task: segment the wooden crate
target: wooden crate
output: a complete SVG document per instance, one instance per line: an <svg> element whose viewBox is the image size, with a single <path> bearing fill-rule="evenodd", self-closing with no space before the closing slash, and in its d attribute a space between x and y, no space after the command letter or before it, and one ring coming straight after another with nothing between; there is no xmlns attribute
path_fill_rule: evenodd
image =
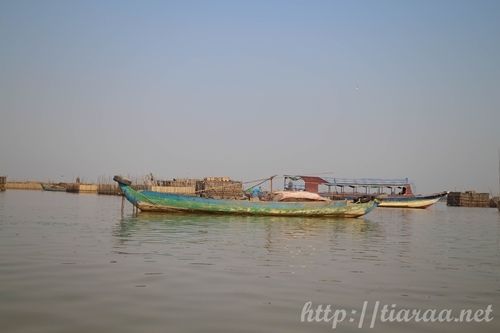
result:
<svg viewBox="0 0 500 333"><path fill-rule="evenodd" d="M240 198L243 194L243 186L242 182L232 180L228 177L207 177L199 186L201 187L200 191L203 196L212 198L223 199L233 199Z"/></svg>

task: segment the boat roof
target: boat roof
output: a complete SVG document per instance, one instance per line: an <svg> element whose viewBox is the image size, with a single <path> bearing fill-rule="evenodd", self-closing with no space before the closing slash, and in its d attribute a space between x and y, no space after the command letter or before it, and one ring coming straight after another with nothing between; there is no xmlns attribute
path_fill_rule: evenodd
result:
<svg viewBox="0 0 500 333"><path fill-rule="evenodd" d="M357 186L370 187L379 187L404 186L410 184L409 178L395 179L364 178L354 179L345 178L323 177L314 176L292 175L284 175L284 177L289 178L293 180L303 180L306 182L313 182L319 184L323 184L329 186L349 186L353 187Z"/></svg>

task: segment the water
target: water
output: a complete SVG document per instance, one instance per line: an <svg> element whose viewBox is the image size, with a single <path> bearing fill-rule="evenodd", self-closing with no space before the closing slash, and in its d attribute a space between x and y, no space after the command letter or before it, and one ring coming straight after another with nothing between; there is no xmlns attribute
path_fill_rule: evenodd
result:
<svg viewBox="0 0 500 333"><path fill-rule="evenodd" d="M8 191L0 194L0 326L3 332L347 332L419 332L423 331L448 332L498 332L500 328L500 214L494 209L456 208L438 204L426 210L377 209L363 219L320 219L202 216L173 216L142 213L134 217L128 204L122 217L120 210L121 199L117 197L29 191ZM495 319L487 323L375 323L375 329L358 328L359 316L351 323L346 320L333 331L330 323L300 322L302 307L306 301L361 312L364 301L368 301L368 315L377 301L403 308L440 309L484 308L489 304L493 305Z"/></svg>

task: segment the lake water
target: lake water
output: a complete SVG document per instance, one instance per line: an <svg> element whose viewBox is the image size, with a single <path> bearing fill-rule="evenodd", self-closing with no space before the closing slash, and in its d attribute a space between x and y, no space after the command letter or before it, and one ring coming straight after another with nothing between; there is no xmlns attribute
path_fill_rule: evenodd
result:
<svg viewBox="0 0 500 333"><path fill-rule="evenodd" d="M494 209L448 207L440 203L426 210L377 209L362 219L320 219L167 215L140 213L134 217L129 203L121 215L121 197L11 190L0 194L0 326L2 332L253 332L471 332L500 332L500 214ZM483 309L492 304L494 318L491 322L471 323L376 322L372 330L368 322L358 329L359 317L366 300L368 318L376 301L401 308L422 309ZM301 322L302 307L310 300L313 305L328 304L334 309L346 309L354 320L341 322L334 331L331 322Z"/></svg>

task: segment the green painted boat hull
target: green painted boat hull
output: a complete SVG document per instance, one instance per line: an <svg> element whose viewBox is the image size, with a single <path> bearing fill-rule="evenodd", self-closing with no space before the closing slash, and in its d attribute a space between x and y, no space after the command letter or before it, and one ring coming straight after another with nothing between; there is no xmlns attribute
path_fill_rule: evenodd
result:
<svg viewBox="0 0 500 333"><path fill-rule="evenodd" d="M261 201L257 202L242 200L221 200L149 191L135 191L129 184L121 182L117 180L122 191L127 200L142 211L174 213L228 214L239 215L284 216L317 217L357 217L362 216L368 213L378 205L374 200L366 203L350 203L345 201L329 202L283 202Z"/></svg>

